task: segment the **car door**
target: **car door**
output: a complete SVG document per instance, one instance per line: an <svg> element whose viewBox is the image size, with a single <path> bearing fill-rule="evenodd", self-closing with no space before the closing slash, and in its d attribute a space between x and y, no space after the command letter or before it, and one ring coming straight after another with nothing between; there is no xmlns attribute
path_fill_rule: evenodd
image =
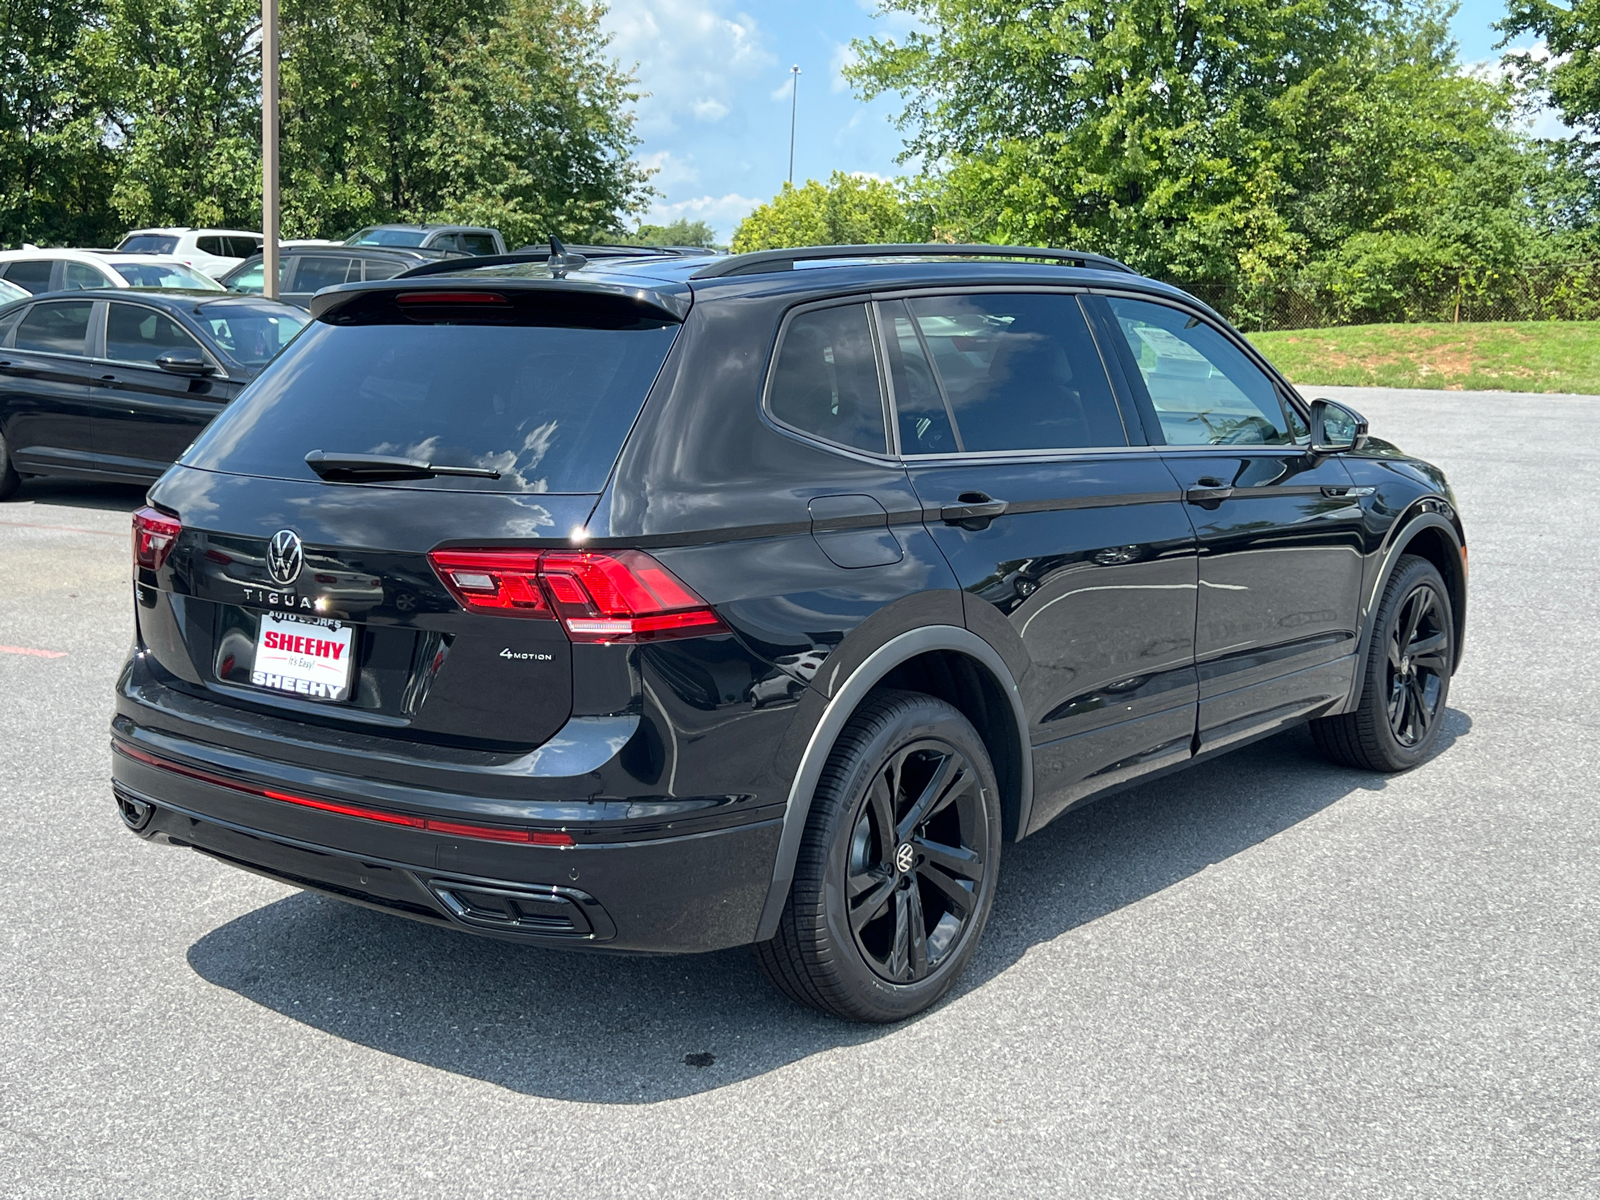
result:
<svg viewBox="0 0 1600 1200"><path fill-rule="evenodd" d="M930 530L961 582L969 626L1002 649L1021 647L1028 664L1019 681L1035 760L1034 828L1093 791L1190 757L1197 695L1193 645L1196 597L1196 542L1178 490L1158 451L1143 445L1136 420L1119 405L1075 294L1019 291L916 296L879 302L879 324L894 390L900 448Z"/></svg>
<svg viewBox="0 0 1600 1200"><path fill-rule="evenodd" d="M0 415L15 465L22 472L80 471L92 467L88 343L94 300L42 301L31 306L12 329L0 349Z"/></svg>
<svg viewBox="0 0 1600 1200"><path fill-rule="evenodd" d="M1328 706L1346 695L1355 665L1361 576L1363 511L1342 461L1308 454L1305 424L1275 382L1227 332L1199 312L1145 299L1109 297L1095 302L1147 423L1166 444L1162 454L1183 492L1200 547L1196 649L1199 683L1198 745L1202 751L1255 735Z"/></svg>
<svg viewBox="0 0 1600 1200"><path fill-rule="evenodd" d="M107 306L103 348L99 350L93 386L93 452L104 470L127 477L153 478L163 473L219 412L236 389L217 373L201 377L173 374L156 365L161 356L173 353L199 354L215 364L197 339L166 313L151 305L113 300Z"/></svg>

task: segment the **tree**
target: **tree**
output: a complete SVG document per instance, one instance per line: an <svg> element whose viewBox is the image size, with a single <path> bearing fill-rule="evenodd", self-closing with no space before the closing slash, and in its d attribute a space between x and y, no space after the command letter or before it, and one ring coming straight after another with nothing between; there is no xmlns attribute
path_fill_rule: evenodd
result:
<svg viewBox="0 0 1600 1200"><path fill-rule="evenodd" d="M622 238L623 244L648 246L683 246L713 248L717 246L715 231L706 221L680 218L665 225L643 224L633 233Z"/></svg>
<svg viewBox="0 0 1600 1200"><path fill-rule="evenodd" d="M607 55L599 5L576 0L286 0L284 10L284 108L285 228L321 237L389 220L455 220L498 225L512 243L541 239L553 232L576 242L620 231L623 216L639 211L650 194L645 173L629 156L634 145L631 80Z"/></svg>
<svg viewBox="0 0 1600 1200"><path fill-rule="evenodd" d="M68 0L64 4L31 0L0 0L0 245L32 243L105 244L119 225L110 210L109 197L115 178L115 155L104 141L92 92L86 85L76 48L81 31L99 13L92 0Z"/></svg>
<svg viewBox="0 0 1600 1200"><path fill-rule="evenodd" d="M127 224L260 227L260 5L258 0L104 0L104 20L85 30L78 52L99 102L116 151L118 171L111 203Z"/></svg>
<svg viewBox="0 0 1600 1200"><path fill-rule="evenodd" d="M1501 45L1522 34L1533 34L1545 42L1546 54L1520 52L1506 56L1528 84L1546 90L1568 126L1585 134L1588 142L1600 135L1600 0L1572 0L1564 7L1547 0L1510 0L1508 16L1495 27L1503 35Z"/></svg>
<svg viewBox="0 0 1600 1200"><path fill-rule="evenodd" d="M732 241L733 252L817 245L849 245L894 242L903 238L906 223L898 192L892 183L834 171L826 185L810 179L798 190L788 183L770 203L758 206L737 228Z"/></svg>

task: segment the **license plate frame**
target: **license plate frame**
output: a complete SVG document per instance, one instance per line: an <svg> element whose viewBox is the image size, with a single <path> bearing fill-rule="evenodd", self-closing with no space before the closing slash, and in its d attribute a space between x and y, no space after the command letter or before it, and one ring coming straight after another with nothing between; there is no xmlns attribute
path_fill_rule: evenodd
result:
<svg viewBox="0 0 1600 1200"><path fill-rule="evenodd" d="M343 703L351 698L357 627L346 621L264 612L258 616L249 685L261 691L325 703Z"/></svg>

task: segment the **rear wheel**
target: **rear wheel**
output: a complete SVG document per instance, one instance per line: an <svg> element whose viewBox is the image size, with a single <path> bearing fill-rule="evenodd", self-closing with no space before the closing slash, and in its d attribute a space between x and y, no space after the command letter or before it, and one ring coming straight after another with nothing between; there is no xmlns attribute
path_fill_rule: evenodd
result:
<svg viewBox="0 0 1600 1200"><path fill-rule="evenodd" d="M1435 749L1443 722L1454 659L1454 622L1449 593L1437 568L1424 558L1404 555L1385 589L1377 615L1358 707L1353 712L1312 722L1312 732L1319 749L1333 761L1356 768L1388 772L1401 771L1422 763Z"/></svg>
<svg viewBox="0 0 1600 1200"><path fill-rule="evenodd" d="M2 431L0 434L0 500L8 499L15 493L20 484L20 478L11 461L8 444Z"/></svg>
<svg viewBox="0 0 1600 1200"><path fill-rule="evenodd" d="M872 696L840 735L813 798L792 888L775 937L755 949L767 978L796 1002L848 1019L881 1023L904 1019L932 1005L949 990L972 957L991 908L999 864L1001 829L998 788L987 751L973 726L951 705L924 694L894 691Z"/></svg>

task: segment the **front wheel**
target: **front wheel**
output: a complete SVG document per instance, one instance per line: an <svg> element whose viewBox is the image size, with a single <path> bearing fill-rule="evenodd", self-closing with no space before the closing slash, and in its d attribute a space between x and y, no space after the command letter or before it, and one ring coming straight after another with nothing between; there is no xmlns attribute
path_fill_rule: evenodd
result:
<svg viewBox="0 0 1600 1200"><path fill-rule="evenodd" d="M1435 750L1441 731L1455 657L1455 633L1450 595L1436 566L1419 556L1403 556L1386 586L1377 613L1359 703L1353 712L1311 722L1314 740L1325 756L1342 765L1383 772L1398 772L1420 764Z"/></svg>
<svg viewBox="0 0 1600 1200"><path fill-rule="evenodd" d="M775 938L756 947L757 959L774 986L795 1001L846 1019L873 1022L898 1021L928 1008L951 988L973 955L993 902L1002 840L998 787L986 748L970 722L951 705L922 693L887 691L873 695L845 728L827 763L813 799L789 897Z"/></svg>
<svg viewBox="0 0 1600 1200"><path fill-rule="evenodd" d="M17 490L20 484L20 478L11 460L8 445L3 432L0 432L0 500L9 499Z"/></svg>

